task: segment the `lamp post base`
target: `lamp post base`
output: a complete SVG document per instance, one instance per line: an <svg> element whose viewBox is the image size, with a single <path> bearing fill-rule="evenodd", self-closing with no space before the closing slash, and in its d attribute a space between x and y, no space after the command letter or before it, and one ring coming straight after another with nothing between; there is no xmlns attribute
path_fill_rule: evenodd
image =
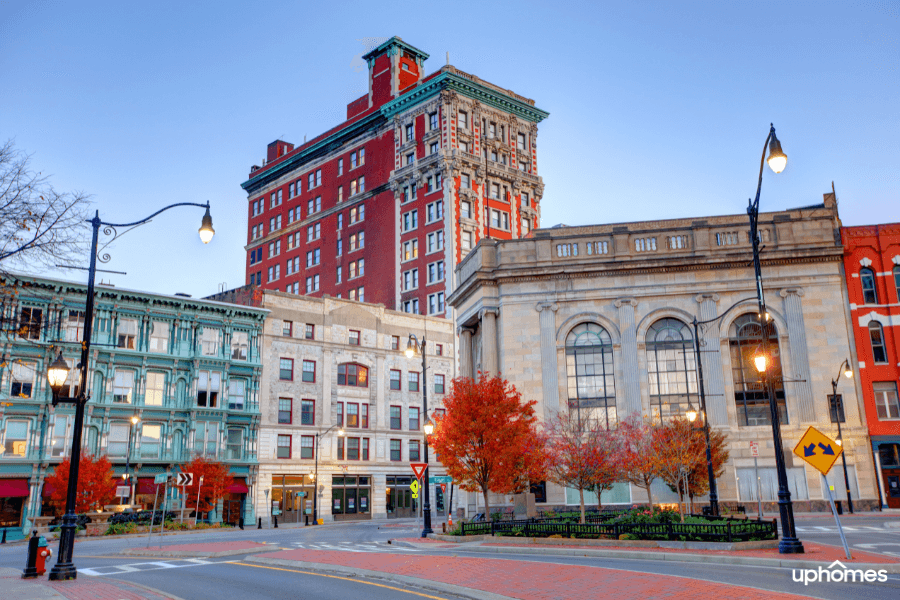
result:
<svg viewBox="0 0 900 600"><path fill-rule="evenodd" d="M75 537L77 531L76 518L74 514L66 514L63 518L63 522L60 528L60 535L59 552L57 561L50 571L48 575L49 580L73 580L77 578L77 570L72 560Z"/></svg>
<svg viewBox="0 0 900 600"><path fill-rule="evenodd" d="M782 538L779 542L779 554L803 554L805 551L803 546L799 539L795 538Z"/></svg>
<svg viewBox="0 0 900 600"><path fill-rule="evenodd" d="M74 564L70 563L62 565L60 563L56 563L49 573L47 578L50 580L56 580L60 581L77 579L77 570Z"/></svg>
<svg viewBox="0 0 900 600"><path fill-rule="evenodd" d="M422 529L422 532L421 537L426 539L428 535L434 533L432 529L429 527Z"/></svg>

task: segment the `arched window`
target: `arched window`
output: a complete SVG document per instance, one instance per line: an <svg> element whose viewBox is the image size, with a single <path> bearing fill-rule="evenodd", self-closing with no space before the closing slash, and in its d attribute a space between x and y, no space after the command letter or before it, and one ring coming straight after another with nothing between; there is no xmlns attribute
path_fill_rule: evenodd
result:
<svg viewBox="0 0 900 600"><path fill-rule="evenodd" d="M368 370L366 366L348 363L338 365L338 385L352 386L357 387L368 387Z"/></svg>
<svg viewBox="0 0 900 600"><path fill-rule="evenodd" d="M566 338L566 357L568 388L568 403L570 414L576 414L580 424L593 420L608 428L616 423L616 414L612 346L611 338L604 328L594 323L583 323L573 328Z"/></svg>
<svg viewBox="0 0 900 600"><path fill-rule="evenodd" d="M738 422L740 426L755 426L771 424L771 413L767 392L760 374L755 367L754 358L762 349L762 336L758 317L755 312L738 317L731 326L729 340ZM773 322L766 325L769 364L767 368L769 379L778 407L780 420L783 425L788 422L777 332Z"/></svg>
<svg viewBox="0 0 900 600"><path fill-rule="evenodd" d="M893 273L898 302L900 302L900 266L895 266L893 269Z"/></svg>
<svg viewBox="0 0 900 600"><path fill-rule="evenodd" d="M868 268L862 268L860 271L860 278L863 294L865 304L878 304L874 272Z"/></svg>
<svg viewBox="0 0 900 600"><path fill-rule="evenodd" d="M868 327L869 332L873 358L875 363L887 363L887 356L882 325L877 321L874 320L869 322Z"/></svg>
<svg viewBox="0 0 900 600"><path fill-rule="evenodd" d="M685 414L691 405L695 409L699 409L699 403L692 333L686 324L676 319L666 318L653 323L647 332L646 341L651 411L652 417L662 419Z"/></svg>

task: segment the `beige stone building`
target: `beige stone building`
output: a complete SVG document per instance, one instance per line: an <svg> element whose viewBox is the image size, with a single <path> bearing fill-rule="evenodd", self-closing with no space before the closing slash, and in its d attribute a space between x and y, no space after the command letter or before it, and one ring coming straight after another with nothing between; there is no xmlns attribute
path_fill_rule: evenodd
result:
<svg viewBox="0 0 900 600"><path fill-rule="evenodd" d="M318 453L318 517L325 520L414 517L416 504L412 497L410 463L424 460L423 386L427 386L429 416L440 410L454 374L454 334L450 321L387 310L381 305L330 298L316 298L261 290L260 306L271 311L265 323L262 346L263 366L260 388L259 472L256 511L267 522L275 510L280 522L312 521L314 478ZM427 340L427 377L423 379L421 355L408 360L404 353L410 333ZM448 506L438 487L432 491L432 514L442 516ZM431 455L431 476L445 474Z"/></svg>
<svg viewBox="0 0 900 600"><path fill-rule="evenodd" d="M710 425L728 433L731 457L725 473L718 481L720 501L755 504L758 492L765 503L776 501L777 484L769 407L750 359L763 338L755 316L756 298L747 215L711 217L536 230L528 240L483 240L457 268L457 288L449 299L458 319L461 376L478 371L501 372L529 399L534 399L543 418L568 409L612 424L632 413L659 418L700 407L692 321L720 320L698 327ZM828 406L832 380L845 357L854 364L841 259L840 222L834 197L829 193L822 204L760 215L762 270L767 305L774 324L769 344L776 344L776 393L781 409L784 447L795 510L824 509L822 478L791 452L810 424L830 435L838 434ZM852 381L841 381L846 415L843 431L852 496L859 508L873 505L877 497L860 394ZM604 503L646 502L643 492L622 484L603 498ZM577 493L549 486L544 501L552 505L577 504ZM845 496L840 460L830 474L839 497ZM659 481L653 488L655 500L669 501L675 496ZM758 483L749 444L754 441L760 444Z"/></svg>

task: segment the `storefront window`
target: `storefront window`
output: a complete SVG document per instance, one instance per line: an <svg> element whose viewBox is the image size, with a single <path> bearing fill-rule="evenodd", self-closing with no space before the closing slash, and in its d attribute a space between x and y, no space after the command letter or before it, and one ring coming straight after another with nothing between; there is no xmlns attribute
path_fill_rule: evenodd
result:
<svg viewBox="0 0 900 600"><path fill-rule="evenodd" d="M371 484L372 480L370 476L332 476L332 512L336 520L341 520L363 518L371 518Z"/></svg>

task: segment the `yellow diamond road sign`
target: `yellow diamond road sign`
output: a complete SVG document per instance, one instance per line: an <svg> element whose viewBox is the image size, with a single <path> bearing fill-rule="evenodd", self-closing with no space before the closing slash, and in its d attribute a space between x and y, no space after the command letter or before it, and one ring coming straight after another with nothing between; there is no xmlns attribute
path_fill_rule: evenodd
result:
<svg viewBox="0 0 900 600"><path fill-rule="evenodd" d="M815 428L810 426L795 448L794 453L826 476L843 451L842 447L833 440Z"/></svg>

